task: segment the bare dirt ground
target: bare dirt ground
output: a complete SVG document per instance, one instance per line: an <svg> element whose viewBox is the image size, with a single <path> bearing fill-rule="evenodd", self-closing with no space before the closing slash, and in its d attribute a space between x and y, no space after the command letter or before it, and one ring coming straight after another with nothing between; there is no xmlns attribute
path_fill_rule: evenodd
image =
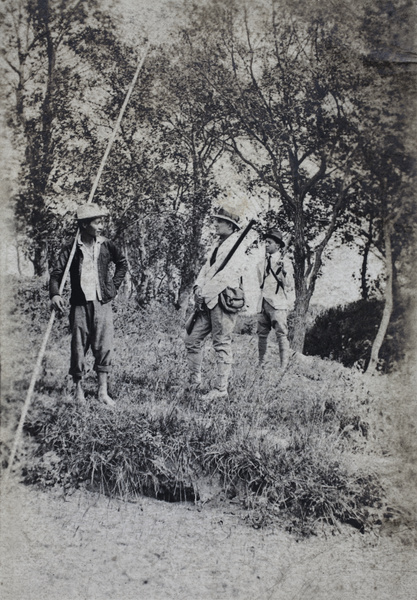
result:
<svg viewBox="0 0 417 600"><path fill-rule="evenodd" d="M276 528L256 530L248 526L233 506L199 506L188 503L169 504L147 498L130 504L79 490L65 499L60 493L43 492L12 482L7 492L2 494L1 539L2 574L0 592L2 600L165 600L170 599L215 600L219 599L260 600L357 600L415 600L417 587L417 557L414 540L397 530L393 537L388 530L382 535L364 534L347 527L339 534L300 540Z"/></svg>

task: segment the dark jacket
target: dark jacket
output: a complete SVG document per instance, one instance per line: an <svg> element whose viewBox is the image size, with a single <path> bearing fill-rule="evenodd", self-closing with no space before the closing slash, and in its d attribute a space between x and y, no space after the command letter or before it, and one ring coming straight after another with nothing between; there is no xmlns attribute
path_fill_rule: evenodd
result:
<svg viewBox="0 0 417 600"><path fill-rule="evenodd" d="M103 303L107 303L115 297L127 271L127 262L125 257L117 247L111 240L104 238L100 246L100 250L97 261L99 282ZM77 246L70 270L71 292L70 305L81 305L86 304L85 296L81 288L80 280L83 257L81 249ZM73 242L62 248L55 265L51 272L49 286L50 298L59 294L59 288L72 247ZM115 265L115 271L113 277L109 266L112 261Z"/></svg>

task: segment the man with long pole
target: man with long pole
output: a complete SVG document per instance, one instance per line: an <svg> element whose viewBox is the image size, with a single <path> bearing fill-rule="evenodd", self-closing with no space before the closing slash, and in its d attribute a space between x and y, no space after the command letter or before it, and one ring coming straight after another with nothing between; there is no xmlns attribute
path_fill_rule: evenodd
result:
<svg viewBox="0 0 417 600"><path fill-rule="evenodd" d="M107 378L112 364L113 346L113 319L111 302L116 295L127 270L127 261L115 243L102 236L103 220L108 210L100 208L97 204L90 203L79 207L77 213L78 224L80 233L77 240L77 248L70 268L71 294L70 326L71 330L71 358L70 373L75 384L75 393L78 403L83 404L85 400L82 382L85 364L85 356L90 346L95 358L94 368L98 376L98 400L107 406L114 407L116 402L108 395ZM53 308L61 314L64 312L64 303L59 288L71 250L72 243L63 247L50 277L50 295ZM116 267L112 277L109 269L112 262Z"/></svg>
<svg viewBox="0 0 417 600"><path fill-rule="evenodd" d="M7 469L4 481L7 482L9 477L22 433L24 424L41 367L46 348L53 325L56 312L52 311L47 327L45 331L31 379L22 410L10 455ZM96 190L108 156L114 141L126 108L144 62L145 58L150 46L149 41L145 47L143 54L137 66L134 76L127 92L117 120L114 127L112 134L109 140L98 171L87 201L88 204L92 202ZM61 282L59 293L63 291L68 273L76 250L79 233L77 233L68 260Z"/></svg>

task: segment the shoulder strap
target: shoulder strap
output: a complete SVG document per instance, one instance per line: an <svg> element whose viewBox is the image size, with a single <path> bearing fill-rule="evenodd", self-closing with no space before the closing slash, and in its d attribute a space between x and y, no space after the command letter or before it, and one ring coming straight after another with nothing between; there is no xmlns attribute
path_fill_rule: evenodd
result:
<svg viewBox="0 0 417 600"><path fill-rule="evenodd" d="M279 290L280 286L284 291L284 286L281 280L278 279L278 275L282 270L282 265L280 264L275 272L274 270L270 262L269 261L270 269L267 274L265 269L264 271L263 280L263 281L260 287L262 289L263 289L266 277L270 272L278 284L277 285L275 293L277 294Z"/></svg>

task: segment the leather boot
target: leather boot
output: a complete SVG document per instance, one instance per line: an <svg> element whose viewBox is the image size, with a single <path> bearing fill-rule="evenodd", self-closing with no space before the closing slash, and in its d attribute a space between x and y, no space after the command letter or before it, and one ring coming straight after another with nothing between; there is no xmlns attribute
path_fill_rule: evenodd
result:
<svg viewBox="0 0 417 600"><path fill-rule="evenodd" d="M217 372L218 372L214 388L221 392L227 394L229 377L231 370L232 364L223 362L217 362Z"/></svg>
<svg viewBox="0 0 417 600"><path fill-rule="evenodd" d="M214 400L221 399L226 399L228 396L228 381L231 370L232 365L228 363L218 362L217 367L218 372L214 387L206 394L202 398L203 402L210 402Z"/></svg>
<svg viewBox="0 0 417 600"><path fill-rule="evenodd" d="M259 365L261 365L262 364L266 353L267 347L267 337L263 336L258 336L258 355Z"/></svg>
<svg viewBox="0 0 417 600"><path fill-rule="evenodd" d="M290 347L288 339L286 336L282 336L278 338L278 344L280 356L280 365L283 370L287 368L289 360L290 354Z"/></svg>

